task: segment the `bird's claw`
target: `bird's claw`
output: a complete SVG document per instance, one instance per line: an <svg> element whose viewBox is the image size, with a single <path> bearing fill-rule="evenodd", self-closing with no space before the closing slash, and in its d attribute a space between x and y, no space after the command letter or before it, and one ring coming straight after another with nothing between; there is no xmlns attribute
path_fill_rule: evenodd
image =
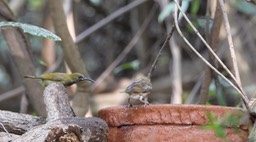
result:
<svg viewBox="0 0 256 142"><path fill-rule="evenodd" d="M148 106L149 105L148 101L147 103L144 103L144 107Z"/></svg>
<svg viewBox="0 0 256 142"><path fill-rule="evenodd" d="M132 104L128 104L127 107L128 108L132 108L134 106Z"/></svg>

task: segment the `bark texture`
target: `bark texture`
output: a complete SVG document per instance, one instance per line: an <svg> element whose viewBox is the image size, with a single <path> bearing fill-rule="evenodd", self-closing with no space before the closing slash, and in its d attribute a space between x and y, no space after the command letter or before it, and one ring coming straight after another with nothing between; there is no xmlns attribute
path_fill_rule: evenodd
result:
<svg viewBox="0 0 256 142"><path fill-rule="evenodd" d="M55 0L53 1L49 1L49 5L53 22L56 33L60 36L62 40L60 43L63 50L64 58L67 64L73 73L74 72L78 72L84 74L85 76L89 76L82 59L77 47L72 39L72 38L68 30L66 19L63 8L61 0ZM89 93L90 83L84 81L79 83L78 82L78 87L77 92L73 99L72 100L72 105L77 116L84 116L88 110L89 106L88 100L89 98Z"/></svg>
<svg viewBox="0 0 256 142"><path fill-rule="evenodd" d="M61 84L56 83L52 83L46 87L43 95L46 106L47 114L47 122L46 119L42 117L38 117L22 114L8 112L4 111L0 111L0 120L6 130L2 129L7 134L1 134L2 136L0 139L0 141L12 140L14 142L29 142L36 141L40 142L42 141L49 142L56 141L87 142L91 141L96 142L107 142L107 137L108 127L105 121L99 118L93 117L89 118L79 117L75 117L69 102L65 87ZM15 135L11 137L12 133L19 134L23 135Z"/></svg>

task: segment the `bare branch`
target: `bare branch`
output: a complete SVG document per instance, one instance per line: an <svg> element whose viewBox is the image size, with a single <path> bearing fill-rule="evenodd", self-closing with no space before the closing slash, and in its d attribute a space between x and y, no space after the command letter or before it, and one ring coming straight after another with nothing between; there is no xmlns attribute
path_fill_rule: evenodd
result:
<svg viewBox="0 0 256 142"><path fill-rule="evenodd" d="M65 118L73 117L74 115L74 113L70 105L68 95L66 91L66 88L61 84L56 83L52 83L45 88L43 96L44 100L45 105L46 103L47 116L47 120L49 121L53 121L58 119Z"/></svg>
<svg viewBox="0 0 256 142"><path fill-rule="evenodd" d="M176 5L176 9L174 13L175 25L178 32L183 39L195 54L204 62L214 71L219 75L233 87L241 96L242 100L243 100L248 111L250 111L248 104L249 100L248 98L242 90L242 88L239 88L235 85L228 79L222 74L214 67L199 53L197 51L190 43L185 37L181 31L178 24L178 18L177 14L178 8L182 14L187 21L193 29L202 40L210 51L223 67L225 66L227 70L227 68L224 64L218 57L207 43L202 37L200 34L189 20L185 14L181 9L181 8L178 4L177 0L175 0ZM233 76L234 81L236 81L236 80L230 71L228 69L229 73Z"/></svg>
<svg viewBox="0 0 256 142"><path fill-rule="evenodd" d="M160 49L151 67L150 71L149 71L147 76L150 78L152 75L152 73L156 67L156 64L158 60L161 55L162 51L167 44L170 39L172 36L175 29L174 27L176 26L173 24L169 33Z"/></svg>
<svg viewBox="0 0 256 142"><path fill-rule="evenodd" d="M13 30L6 30L2 31L7 44L10 50L10 53L17 67L20 77L26 74L33 74L35 73L35 69L32 58L31 57L30 46L23 32L19 30L15 29ZM42 92L40 89L40 85L38 82L34 82L31 80L25 80L24 79L23 84L27 92L30 102L33 106L36 111L41 115L45 115L46 111L45 113L44 105L42 101ZM15 19L13 15L5 1L0 1L0 21L12 20ZM7 15L3 15L4 12Z"/></svg>
<svg viewBox="0 0 256 142"><path fill-rule="evenodd" d="M224 24L225 30L226 28L227 35L229 46L229 48L231 56L233 67L234 70L237 83L241 89L242 85L241 87L241 81L238 68L237 61L235 53L234 46L231 34L229 21L228 19L227 12L226 12L223 0L219 0L220 7L222 11L223 15Z"/></svg>
<svg viewBox="0 0 256 142"><path fill-rule="evenodd" d="M119 55L109 66L98 78L95 82L92 87L92 91L93 90L101 83L111 72L124 58L131 50L137 42L142 35L148 25L153 17L155 13L156 9L156 8L154 5L150 12L148 17L146 18L141 27L130 42Z"/></svg>
<svg viewBox="0 0 256 142"><path fill-rule="evenodd" d="M26 90L25 89L23 86L19 86L21 87L18 87L14 89L0 95L0 102L1 102L8 99L19 95Z"/></svg>
<svg viewBox="0 0 256 142"><path fill-rule="evenodd" d="M204 39L192 23L181 9L182 8L178 5L177 4L177 0L175 0L176 4L178 7L178 8L182 14L182 16L183 14L186 21L187 21L197 35L202 41L208 49L213 55L225 70L232 78L236 83L237 84L236 78L234 76L231 72L227 67L216 54L209 45Z"/></svg>
<svg viewBox="0 0 256 142"><path fill-rule="evenodd" d="M60 36L62 40L60 43L63 50L64 58L67 64L73 73L74 72L78 72L84 74L85 76L89 76L77 47L72 38L68 30L67 26L66 19L62 5L62 1L60 0L55 0L53 1L49 1L48 5L49 4L54 26L56 33ZM90 91L90 84L87 82L82 82L78 84L78 90L75 96L72 98L74 111L75 111L77 115L81 116L85 115L89 108L88 98Z"/></svg>
<svg viewBox="0 0 256 142"><path fill-rule="evenodd" d="M211 3L209 3L209 5L213 3L214 2L218 3L214 5L216 5L216 8L214 16L214 23L212 28L210 32L209 43L211 47L216 54L217 50L217 46L219 42L219 35L221 27L222 21L222 13L220 9L220 6L218 1L211 1ZM213 74L211 69L207 66L206 67L204 71L204 78L200 92L200 94L198 103L201 104L205 104L208 99L208 96L209 86L212 80L215 76ZM217 65L216 60L213 55L209 53L210 60L210 64L211 62L217 69Z"/></svg>
<svg viewBox="0 0 256 142"><path fill-rule="evenodd" d="M9 133L20 134L22 134L36 126L44 124L46 121L45 117L32 116L27 114L15 113L13 112L0 110L0 121L4 126ZM4 128L0 127L0 131L3 131L3 129Z"/></svg>
<svg viewBox="0 0 256 142"><path fill-rule="evenodd" d="M110 15L105 18L101 20L91 27L87 29L78 35L75 40L75 43L79 43L80 42L85 38L91 34L98 30L113 20L121 15L126 13L127 12L140 5L141 4L142 4L148 0L136 0L127 5L119 9Z"/></svg>

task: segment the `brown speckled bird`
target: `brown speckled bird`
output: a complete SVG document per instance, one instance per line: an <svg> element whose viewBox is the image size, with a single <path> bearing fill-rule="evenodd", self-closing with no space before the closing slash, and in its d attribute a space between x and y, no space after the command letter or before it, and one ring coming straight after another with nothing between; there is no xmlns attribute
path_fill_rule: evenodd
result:
<svg viewBox="0 0 256 142"><path fill-rule="evenodd" d="M163 44L158 52L158 53L146 77L143 77L139 80L133 82L128 86L124 92L128 94L129 94L129 100L128 98L129 107L133 106L132 105L130 102L130 98L134 99L139 100L145 104L143 105L148 105L148 96L150 93L152 89L151 78L151 76L156 67L157 62L164 48L172 36L174 32L175 28L174 24L171 28L170 32L166 38Z"/></svg>
<svg viewBox="0 0 256 142"><path fill-rule="evenodd" d="M129 94L128 103L129 104L128 107L132 107L132 105L130 101L131 98L135 100L139 100L144 103L145 106L149 104L148 100L148 96L150 93L152 89L152 85L150 79L151 78L146 77L142 77L142 78L133 82L128 86L124 92L128 94Z"/></svg>

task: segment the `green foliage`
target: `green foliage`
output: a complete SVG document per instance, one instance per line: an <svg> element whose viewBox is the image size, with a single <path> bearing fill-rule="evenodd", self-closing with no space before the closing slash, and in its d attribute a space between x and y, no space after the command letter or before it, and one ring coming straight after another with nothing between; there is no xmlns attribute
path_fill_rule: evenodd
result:
<svg viewBox="0 0 256 142"><path fill-rule="evenodd" d="M217 94L216 89L215 83L216 82L212 81L209 86L209 88L208 93L210 97L212 97L216 95Z"/></svg>
<svg viewBox="0 0 256 142"><path fill-rule="evenodd" d="M47 30L33 25L20 23L18 22L0 22L0 29L9 29L10 27L13 28L17 28L22 29L24 33L28 33L35 36L42 37L49 39L52 39L56 41L61 41L61 38L58 36Z"/></svg>
<svg viewBox="0 0 256 142"><path fill-rule="evenodd" d="M225 128L222 124L221 126L220 120L219 122L217 118L214 114L210 113L209 113L207 117L208 117L209 123L209 124L202 127L205 129L209 129L214 131L217 137L221 138L225 138L225 132L224 129L225 131L224 127Z"/></svg>
<svg viewBox="0 0 256 142"><path fill-rule="evenodd" d="M223 88L221 86L217 88L217 92L216 97L218 104L222 106L227 106L227 101L224 96L225 96L223 92Z"/></svg>
<svg viewBox="0 0 256 142"><path fill-rule="evenodd" d="M101 0L90 0L90 1L93 5L98 6L101 2Z"/></svg>
<svg viewBox="0 0 256 142"><path fill-rule="evenodd" d="M197 18L197 20L196 20L198 25L201 27L205 27L208 26L210 30L212 28L214 21L213 23L213 19L207 18Z"/></svg>
<svg viewBox="0 0 256 142"><path fill-rule="evenodd" d="M173 2L168 3L163 9L159 15L158 18L158 22L161 23L166 19L164 18L167 18L175 9L174 10L175 6L175 2L171 1ZM182 3L181 9L185 12L186 12L189 6L189 0L183 0ZM179 18L181 17L183 16L179 16Z"/></svg>
<svg viewBox="0 0 256 142"><path fill-rule="evenodd" d="M201 0L193 0L192 2L192 6L190 11L191 15L196 15L199 10L200 6Z"/></svg>
<svg viewBox="0 0 256 142"><path fill-rule="evenodd" d="M207 129L212 130L214 131L217 137L224 139L226 138L225 129L226 127L230 127L238 131L235 132L239 132L238 126L239 124L239 120L238 116L240 115L235 116L231 114L233 113L227 113L222 119L218 119L214 114L210 113L207 115L209 123L210 124L203 126L202 125L203 129Z"/></svg>
<svg viewBox="0 0 256 142"><path fill-rule="evenodd" d="M200 8L200 6L201 0L193 0L191 3L190 13L192 18L190 19L193 25L197 28L202 27L200 28L204 28L208 26L209 29L211 29L213 25L213 19L206 17L198 17L197 14ZM191 26L187 23L186 26L186 30L191 33L194 33L194 31Z"/></svg>
<svg viewBox="0 0 256 142"><path fill-rule="evenodd" d="M28 4L31 9L36 10L40 9L43 5L43 0L28 0Z"/></svg>
<svg viewBox="0 0 256 142"><path fill-rule="evenodd" d="M174 2L170 2L170 3L166 5L159 15L158 18L158 22L162 23L163 22L165 18L169 16L171 12L173 12L175 7L175 3Z"/></svg>
<svg viewBox="0 0 256 142"><path fill-rule="evenodd" d="M126 63L123 64L119 66L114 69L114 73L116 74L124 70L129 69L138 69L139 67L139 61L138 60L134 60L134 61Z"/></svg>
<svg viewBox="0 0 256 142"><path fill-rule="evenodd" d="M239 106L241 105L239 99L240 101L240 96L233 87L230 86L226 81L219 77L218 78L217 82L216 83L214 79L209 86L208 95L209 93L209 99L208 99L211 103L224 106L230 105L235 106ZM232 99L233 97L235 101L231 101L227 99L231 98L231 96L226 96L228 95L232 95Z"/></svg>
<svg viewBox="0 0 256 142"><path fill-rule="evenodd" d="M192 27L187 23L186 26L186 30L190 33L194 33L194 31ZM195 20L191 20L191 21L194 26L194 27L198 28L198 25L197 20L193 19Z"/></svg>
<svg viewBox="0 0 256 142"><path fill-rule="evenodd" d="M252 15L256 15L256 6L252 4L242 0L236 0L234 6L235 8L241 12L245 13L246 14Z"/></svg>
<svg viewBox="0 0 256 142"><path fill-rule="evenodd" d="M37 63L43 66L47 66L47 63L42 60L43 59L38 58L36 61Z"/></svg>

